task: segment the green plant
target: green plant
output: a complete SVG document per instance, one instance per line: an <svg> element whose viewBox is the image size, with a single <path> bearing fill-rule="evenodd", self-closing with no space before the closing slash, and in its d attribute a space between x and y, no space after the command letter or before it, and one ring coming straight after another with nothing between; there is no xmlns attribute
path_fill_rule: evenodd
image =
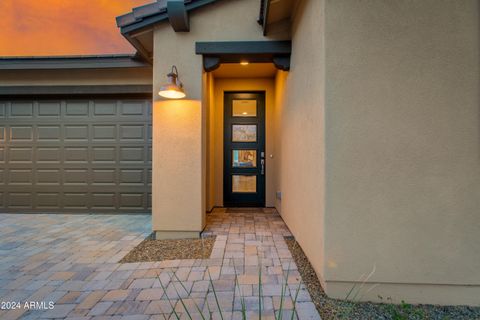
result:
<svg viewBox="0 0 480 320"><path fill-rule="evenodd" d="M210 285L212 289L215 299L220 316L221 320L224 320L222 311L220 310L222 309L218 300L218 299L214 285L211 276L210 271L211 270L207 269L208 270ZM207 303L208 305L208 301L207 299ZM210 316L211 318L211 314L210 312ZM208 291L207 294L208 296Z"/></svg>
<svg viewBox="0 0 480 320"><path fill-rule="evenodd" d="M369 292L379 285L375 284L365 291L361 291L365 286L370 278L372 277L376 270L376 265L374 265L371 272L367 275L363 274L360 276L358 281L354 283L352 287L347 294L343 301L343 307L338 314L339 318L344 319L350 319L354 309L363 296L365 294Z"/></svg>
<svg viewBox="0 0 480 320"><path fill-rule="evenodd" d="M393 320L417 320L426 319L425 313L422 309L416 308L410 304L409 304L402 300L401 304L397 305L393 304L386 304L385 307L387 312Z"/></svg>
<svg viewBox="0 0 480 320"><path fill-rule="evenodd" d="M178 314L176 313L175 308L175 304L174 304L169 296L165 286L164 286L162 281L159 275L157 273L157 277L159 281L163 291L168 301L170 306L172 309L171 313L169 315L168 319L170 319L172 315L175 315L176 319L179 320L180 320L180 318ZM169 280L169 283L171 283L172 277L172 275ZM164 317L165 319L165 316Z"/></svg>
<svg viewBox="0 0 480 320"><path fill-rule="evenodd" d="M238 280L238 276L234 260L232 260L233 262L234 271L235 275L235 285L238 289L240 300L241 306L242 320L247 320L246 315L246 308L245 299L242 293L242 291ZM235 295L234 298L235 300Z"/></svg>

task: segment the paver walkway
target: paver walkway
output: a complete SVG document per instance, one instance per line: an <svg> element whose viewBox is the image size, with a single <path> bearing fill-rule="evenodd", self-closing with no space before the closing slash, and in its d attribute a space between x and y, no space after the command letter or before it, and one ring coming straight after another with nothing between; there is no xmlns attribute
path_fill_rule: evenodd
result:
<svg viewBox="0 0 480 320"><path fill-rule="evenodd" d="M218 209L207 216L207 227L204 233L217 235L210 259L182 260L121 264L117 262L151 232L150 215L77 215L55 214L0 214L0 302L20 302L20 307L10 310L0 310L0 319L169 319L178 319L171 311L175 310L181 319L190 319L185 310L185 306L193 319L201 319L199 308L206 317L210 312L214 319L221 319L217 304L217 298L224 319L242 319L242 296L248 313L247 319L257 319L259 311L259 291L261 287L262 319L275 319L284 293L282 318L289 319L293 308L292 298L298 293L296 308L299 319L320 319L304 285L300 283L300 277L283 237L291 234L275 210L232 210ZM29 308L25 308L25 302L38 302ZM258 286L260 268L262 286Z"/></svg>

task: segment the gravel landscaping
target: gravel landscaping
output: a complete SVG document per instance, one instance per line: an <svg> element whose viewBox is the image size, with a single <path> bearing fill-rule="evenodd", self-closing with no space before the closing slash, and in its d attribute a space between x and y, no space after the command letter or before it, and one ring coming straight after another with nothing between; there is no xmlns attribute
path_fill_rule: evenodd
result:
<svg viewBox="0 0 480 320"><path fill-rule="evenodd" d="M186 239L164 240L155 240L150 237L146 239L137 246L124 257L120 262L121 263L144 262L185 259L206 259L210 257L216 236L210 236L199 239Z"/></svg>
<svg viewBox="0 0 480 320"><path fill-rule="evenodd" d="M300 247L295 240L289 237L285 239L299 270L300 274L322 319L322 320L339 319L356 319L360 320L371 319L414 320L419 319L446 320L467 319L469 320L480 319L480 307L455 306L416 305L404 304L399 305L384 303L356 302L349 302L330 298L326 296L311 265Z"/></svg>

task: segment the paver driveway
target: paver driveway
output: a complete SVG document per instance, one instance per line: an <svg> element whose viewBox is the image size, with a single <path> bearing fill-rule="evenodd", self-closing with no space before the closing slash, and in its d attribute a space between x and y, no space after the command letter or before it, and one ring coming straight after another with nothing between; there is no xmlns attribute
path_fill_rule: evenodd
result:
<svg viewBox="0 0 480 320"><path fill-rule="evenodd" d="M300 283L300 277L283 237L291 234L275 210L234 210L231 214L219 209L208 215L205 233L218 235L210 259L184 260L118 264L119 260L151 232L150 215L77 215L55 214L0 214L0 302L20 302L20 307L12 310L0 310L0 319L168 319L177 319L172 313L173 308L182 319L189 319L182 303L178 301L180 296L194 319L201 318L197 306L205 316L210 312L216 320L220 316L210 282L211 277L224 319L241 319L241 297L244 297L249 319L257 319L259 307L259 268L262 268L262 301L263 319L273 319L276 309L278 314L283 284L287 281L283 315L289 319L293 307L292 297L300 286L296 308L299 319L320 319L304 286ZM25 308L25 302L44 303L39 305ZM237 273L238 285L234 285Z"/></svg>

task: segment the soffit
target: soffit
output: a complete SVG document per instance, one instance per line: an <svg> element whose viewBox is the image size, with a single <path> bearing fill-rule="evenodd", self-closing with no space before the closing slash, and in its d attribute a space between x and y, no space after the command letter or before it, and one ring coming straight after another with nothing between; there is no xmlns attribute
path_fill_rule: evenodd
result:
<svg viewBox="0 0 480 320"><path fill-rule="evenodd" d="M241 65L237 63L228 63L224 64L221 64L220 67L212 72L215 78L269 78L274 77L277 71L276 67L271 63L253 63L246 65Z"/></svg>

